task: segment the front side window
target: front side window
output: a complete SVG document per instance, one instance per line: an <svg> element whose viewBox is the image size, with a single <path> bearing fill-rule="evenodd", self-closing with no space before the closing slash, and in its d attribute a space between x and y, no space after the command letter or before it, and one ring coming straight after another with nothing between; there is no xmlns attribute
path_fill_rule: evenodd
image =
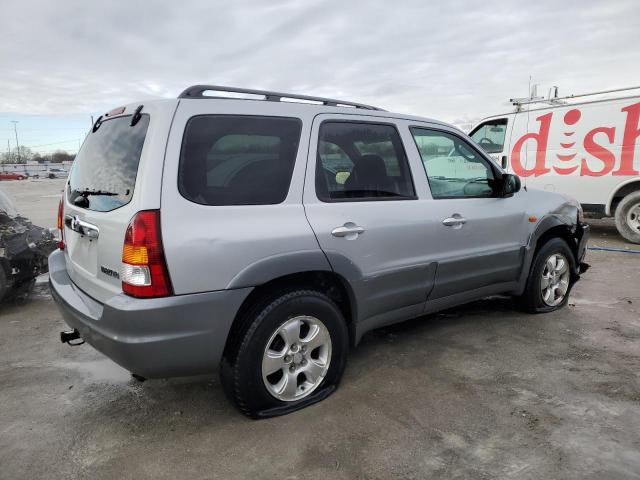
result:
<svg viewBox="0 0 640 480"><path fill-rule="evenodd" d="M470 135L473 140L477 143L488 153L499 153L503 151L507 126L507 119L496 119L485 122L476 128Z"/></svg>
<svg viewBox="0 0 640 480"><path fill-rule="evenodd" d="M178 181L180 193L188 200L205 205L257 205L275 204L283 202L288 192L301 134L301 120L293 118L219 115L203 115L191 118L186 127L181 151Z"/></svg>
<svg viewBox="0 0 640 480"><path fill-rule="evenodd" d="M446 198L487 197L495 196L497 186L493 170L488 162L467 143L457 136L441 131L412 127L411 131L420 154L428 179L433 199Z"/></svg>
<svg viewBox="0 0 640 480"><path fill-rule="evenodd" d="M316 191L319 199L323 201L376 200L416 198L406 156L399 134L394 126L381 124L329 121L322 124L320 129L317 156L316 175Z"/></svg>

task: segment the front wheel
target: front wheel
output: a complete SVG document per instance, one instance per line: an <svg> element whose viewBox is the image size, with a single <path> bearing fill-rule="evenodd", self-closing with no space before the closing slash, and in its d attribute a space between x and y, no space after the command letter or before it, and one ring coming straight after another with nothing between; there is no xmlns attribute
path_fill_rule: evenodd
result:
<svg viewBox="0 0 640 480"><path fill-rule="evenodd" d="M312 290L297 290L286 293L259 306L245 316L242 322L245 328L237 332L243 339L226 352L222 362L221 375L223 385L228 395L245 415L254 418L264 418L292 412L324 399L335 390L345 368L348 349L348 333L345 320L339 308L323 293Z"/></svg>
<svg viewBox="0 0 640 480"><path fill-rule="evenodd" d="M567 243L562 238L552 238L541 247L536 254L532 263L525 290L519 301L524 310L533 313L541 313L550 312L561 308L566 305L574 279L572 274L575 270L576 261L572 252Z"/></svg>
<svg viewBox="0 0 640 480"><path fill-rule="evenodd" d="M615 212L615 221L618 232L627 240L633 243L640 244L640 190L626 195L618 205Z"/></svg>

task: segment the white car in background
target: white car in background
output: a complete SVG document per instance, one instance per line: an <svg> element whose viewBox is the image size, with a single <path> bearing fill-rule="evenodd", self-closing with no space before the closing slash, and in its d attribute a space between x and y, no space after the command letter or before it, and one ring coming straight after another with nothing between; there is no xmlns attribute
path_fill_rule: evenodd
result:
<svg viewBox="0 0 640 480"><path fill-rule="evenodd" d="M57 168L53 167L55 168L50 168L42 175L44 178L48 178L52 179L57 178L67 178L69 173L65 170L61 168Z"/></svg>

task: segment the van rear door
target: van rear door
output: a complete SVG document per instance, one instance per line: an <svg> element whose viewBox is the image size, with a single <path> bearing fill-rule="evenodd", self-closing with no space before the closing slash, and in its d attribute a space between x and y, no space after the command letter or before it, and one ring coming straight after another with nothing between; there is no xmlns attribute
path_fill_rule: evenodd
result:
<svg viewBox="0 0 640 480"><path fill-rule="evenodd" d="M90 296L102 302L122 291L119 271L121 264L123 241L126 229L131 218L140 207L135 191L139 167L151 118L149 114L143 113L135 122L132 115L122 115L107 119L98 124L88 135L76 158L65 189L63 210L65 247L67 270L73 282Z"/></svg>

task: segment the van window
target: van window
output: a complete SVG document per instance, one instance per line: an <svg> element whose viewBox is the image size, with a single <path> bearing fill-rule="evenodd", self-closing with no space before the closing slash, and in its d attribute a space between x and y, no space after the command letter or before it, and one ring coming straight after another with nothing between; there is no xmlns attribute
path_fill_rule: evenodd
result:
<svg viewBox="0 0 640 480"><path fill-rule="evenodd" d="M205 205L244 205L275 204L283 202L287 195L296 158L301 131L301 121L295 118L221 115L204 115L191 118L186 127L181 151L178 183L180 193L188 200Z"/></svg>
<svg viewBox="0 0 640 480"><path fill-rule="evenodd" d="M144 113L136 125L131 126L131 116L118 117L103 121L95 132L89 133L74 162L69 179L69 187L68 197L70 202L95 211L110 211L129 203L133 194L141 154L149 123L149 115ZM81 196L87 197L81 204L76 201ZM57 170L51 167L51 171Z"/></svg>
<svg viewBox="0 0 640 480"><path fill-rule="evenodd" d="M493 170L488 162L466 142L457 136L443 131L412 127L410 129L421 157L427 176L433 199L480 197L493 197L497 187Z"/></svg>
<svg viewBox="0 0 640 480"><path fill-rule="evenodd" d="M323 201L375 200L416 198L404 148L395 126L381 124L331 121L321 124L319 136L316 170L316 190L318 198Z"/></svg>
<svg viewBox="0 0 640 480"><path fill-rule="evenodd" d="M507 126L507 119L496 119L485 122L480 125L470 134L471 138L477 143L488 153L499 153L503 151Z"/></svg>

